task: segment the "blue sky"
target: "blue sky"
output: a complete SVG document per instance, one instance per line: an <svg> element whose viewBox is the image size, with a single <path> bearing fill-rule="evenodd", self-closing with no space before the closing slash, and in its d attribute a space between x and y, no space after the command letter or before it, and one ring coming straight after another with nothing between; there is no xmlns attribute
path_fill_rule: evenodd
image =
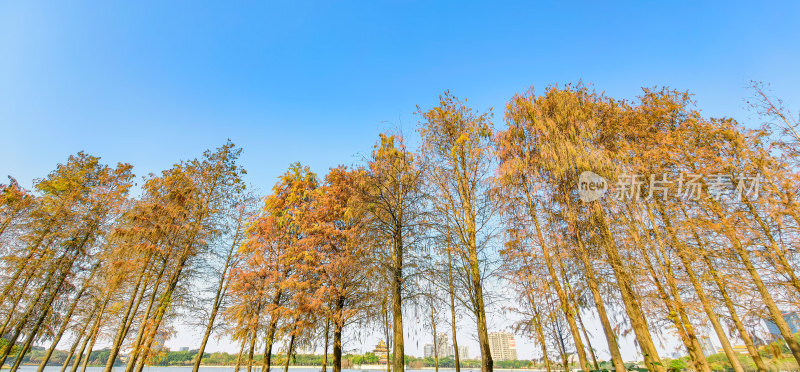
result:
<svg viewBox="0 0 800 372"><path fill-rule="evenodd" d="M495 107L497 121L501 121L503 104L509 97L530 87L582 80L616 97L634 97L642 86L666 85L692 91L706 113L748 119L741 100L750 94L744 87L750 78L772 83L774 92L795 105L800 101L800 51L799 2L747 3L602 2L512 3L394 1L390 2L240 2L232 6L194 1L74 2L0 1L0 176L15 175L25 186L80 149L102 157L109 162L131 162L139 174L152 173L231 139L245 149L242 161L250 173L248 181L266 191L291 161L302 161L320 172L339 163L352 163L369 150L379 131L399 125L411 136L417 123L415 106L430 107L446 88L480 108Z"/></svg>
<svg viewBox="0 0 800 372"><path fill-rule="evenodd" d="M505 100L533 86L582 81L618 98L633 98L643 86L667 86L693 92L705 114L732 116L751 125L757 124L743 108L749 79L771 82L773 91L796 109L800 104L800 3L796 2L532 2L520 3L396 1L390 2L202 2L198 1L54 2L0 0L0 176L13 175L26 187L77 151L84 150L109 162L131 162L139 176L164 169L179 160L191 158L230 139L245 149L242 159L251 183L266 192L291 162L301 161L320 173L340 163L353 163L370 150L380 131L400 126L413 138L416 105L429 108L447 88L481 110L494 106L499 125Z"/></svg>

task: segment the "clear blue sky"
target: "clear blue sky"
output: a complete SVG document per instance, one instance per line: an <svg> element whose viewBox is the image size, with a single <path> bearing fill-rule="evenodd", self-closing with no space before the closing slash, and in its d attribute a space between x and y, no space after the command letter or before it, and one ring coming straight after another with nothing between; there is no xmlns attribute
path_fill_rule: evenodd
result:
<svg viewBox="0 0 800 372"><path fill-rule="evenodd" d="M280 2L278 6L258 2L223 5L192 1L66 2L0 1L0 176L14 175L26 186L81 149L112 162L131 162L139 174L157 171L231 139L246 150L242 159L250 174L247 180L266 191L290 162L301 161L321 172L338 163L352 163L369 150L379 131L400 123L411 136L416 123L415 106L430 107L446 88L482 109L495 106L499 122L505 100L529 87L582 80L616 97L634 97L642 86L666 85L692 91L706 113L744 118L742 99L749 94L744 88L749 78L771 82L775 92L797 107L800 102L800 3L786 1L758 5L738 3L598 2L525 5L510 3L400 1L386 2Z"/></svg>
<svg viewBox="0 0 800 372"><path fill-rule="evenodd" d="M417 122L415 106L430 107L444 89L466 98L480 110L493 106L500 122L504 101L531 86L583 81L618 98L633 98L643 86L666 85L693 93L706 114L732 116L746 122L751 119L743 108L747 82L754 79L772 83L773 89L796 109L800 103L800 2L654 2L538 2L534 3L488 2L369 1L289 2L268 6L266 2L136 1L0 1L0 176L13 175L26 187L77 151L84 150L109 162L131 162L139 175L161 170L181 159L191 158L230 139L245 149L242 161L249 173L248 181L266 192L291 161L301 161L319 172L340 163L352 163L369 150L381 131L401 124L410 136ZM175 344L194 345L187 335ZM409 340L416 350L427 340Z"/></svg>

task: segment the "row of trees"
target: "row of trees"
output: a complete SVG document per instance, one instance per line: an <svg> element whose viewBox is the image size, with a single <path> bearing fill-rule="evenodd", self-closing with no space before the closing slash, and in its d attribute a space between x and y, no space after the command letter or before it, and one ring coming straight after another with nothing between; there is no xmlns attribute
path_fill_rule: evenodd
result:
<svg viewBox="0 0 800 372"><path fill-rule="evenodd" d="M177 314L176 309L188 304L194 279L204 265L200 263L214 259L228 235L241 233L245 215L235 212L244 206L243 171L235 164L240 151L229 143L214 152L208 152L200 159L180 163L159 174L145 178L139 197L129 198L128 192L134 184L130 165L122 164L112 167L101 164L99 158L82 153L73 156L46 177L35 182L35 192L24 190L13 180L2 191L2 242L4 273L2 287L2 328L3 344L0 350L0 365L13 357L12 370L17 370L24 356L35 343L51 342L37 371L42 371L62 338L70 336L71 346L61 371L85 371L92 349L99 340L112 344L105 371L110 371L123 347L130 349L126 372L139 371L159 354Z"/></svg>
<svg viewBox="0 0 800 372"><path fill-rule="evenodd" d="M111 345L105 368L107 372L126 354L125 372L139 372L165 355L164 344L180 320L203 328L195 371L211 337L227 335L240 346L235 368L270 370L273 352L291 356L298 347L323 347L322 369L342 370L344 336L370 330L384 334L390 346L386 356L395 372L405 368L403 315L412 313L436 334L439 323L449 323L455 353L454 366L459 371L457 324L465 312L474 320L483 371L493 370L488 334L493 282L514 286L515 311L523 318L514 329L537 340L548 372L554 355L559 355L565 368L573 351L584 371L601 366L585 323L599 318L614 369L624 371L619 336L632 334L650 370L665 370L655 343L665 333L674 334L682 343L695 370L711 370L700 348L701 330L713 329L735 371L744 370L731 345L737 337L745 343L756 369L767 370L749 326L765 317L775 323L793 356L800 362L800 348L780 310L797 307L800 283L795 274L800 220L796 194L799 184L796 121L763 92L753 105L770 121L763 130L747 131L731 119L704 119L686 93L648 89L634 102L615 100L578 85L515 96L507 103L504 128L494 128L492 112L480 113L447 92L433 109L419 109L419 149L409 151L401 134L384 134L360 164L331 168L323 178L298 163L290 167L261 202L245 189L238 149L230 143L145 179L137 196L127 194L134 184L131 165L106 166L97 158L79 152L27 191L14 180L2 188L0 222L3 264L0 365L10 360L14 372L34 344L49 344L38 370L42 371L59 343L70 347L61 371L84 372L96 342ZM587 171L619 195L598 200L582 198L579 181ZM695 175L719 175L715 182Z"/></svg>
<svg viewBox="0 0 800 372"><path fill-rule="evenodd" d="M666 331L677 336L688 354L693 370L711 370L698 341L709 328L715 333L734 371L744 370L731 345L739 338L746 346L755 370L769 369L757 349L752 330L764 318L774 323L796 361L800 362L800 347L781 311L797 308L800 285L796 277L799 215L797 194L799 185L796 123L759 88L757 106L768 120L778 118L759 130L746 130L731 119L704 119L686 93L664 90L648 90L635 102L615 100L580 87L550 88L542 95L517 95L506 106L507 129L497 135L498 184L506 204L503 209L507 240L503 251L508 279L519 288L521 311L530 316L520 326L538 337L544 355L554 346L564 359L570 344L585 371L598 364L582 319L590 314L599 318L616 371L623 371L618 336L631 330L650 370L665 370L656 348L656 339ZM590 171L617 185L617 196L584 202L580 197L578 181L584 171ZM643 175L639 182L627 175Z"/></svg>

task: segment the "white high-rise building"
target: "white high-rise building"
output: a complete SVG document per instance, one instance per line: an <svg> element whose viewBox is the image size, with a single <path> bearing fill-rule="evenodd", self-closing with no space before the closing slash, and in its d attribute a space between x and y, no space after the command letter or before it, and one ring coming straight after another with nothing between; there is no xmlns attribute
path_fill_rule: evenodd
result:
<svg viewBox="0 0 800 372"><path fill-rule="evenodd" d="M469 359L469 352L468 347L464 345L465 346L459 346L458 348L459 353L459 357L462 361L463 360Z"/></svg>
<svg viewBox="0 0 800 372"><path fill-rule="evenodd" d="M449 356L453 356L453 349L452 344L449 343L449 336L445 333L438 333L436 342L437 346L437 353L439 358L444 358Z"/></svg>
<svg viewBox="0 0 800 372"><path fill-rule="evenodd" d="M497 361L512 360L517 360L517 353L515 340L513 334L506 332L495 332L493 333L489 333L489 343L492 359Z"/></svg>
<svg viewBox="0 0 800 372"><path fill-rule="evenodd" d="M432 344L425 344L423 349L424 353L424 358L430 358L434 357L434 345Z"/></svg>

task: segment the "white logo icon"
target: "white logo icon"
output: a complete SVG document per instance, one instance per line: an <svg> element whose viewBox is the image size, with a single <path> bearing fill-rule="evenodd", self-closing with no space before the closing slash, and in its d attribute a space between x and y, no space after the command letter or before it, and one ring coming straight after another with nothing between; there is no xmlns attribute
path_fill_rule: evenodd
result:
<svg viewBox="0 0 800 372"><path fill-rule="evenodd" d="M582 201L587 202L598 200L605 194L608 189L608 184L605 178L590 171L584 171L579 175L578 186L578 191L579 197Z"/></svg>

